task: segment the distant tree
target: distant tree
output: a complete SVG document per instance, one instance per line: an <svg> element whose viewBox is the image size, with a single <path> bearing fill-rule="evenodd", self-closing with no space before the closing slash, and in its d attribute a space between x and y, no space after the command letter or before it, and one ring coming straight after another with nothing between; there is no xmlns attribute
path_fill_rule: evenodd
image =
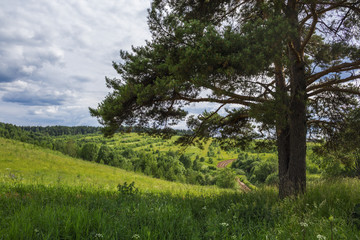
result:
<svg viewBox="0 0 360 240"><path fill-rule="evenodd" d="M87 143L83 145L80 152L80 157L84 159L85 160L91 161L95 161L97 158L98 150L99 150L98 146L94 143Z"/></svg>
<svg viewBox="0 0 360 240"><path fill-rule="evenodd" d="M342 174L349 174L355 176L360 176L360 107L351 111L343 120L338 122L338 127L334 128L328 128L328 132L326 140L321 146L317 146L312 149L319 155L323 157L323 165L330 169L334 166L342 164L345 170ZM341 174L338 169L338 174Z"/></svg>
<svg viewBox="0 0 360 240"><path fill-rule="evenodd" d="M191 168L192 164L191 158L187 155L184 155L184 154L180 156L179 161L183 164L186 169Z"/></svg>
<svg viewBox="0 0 360 240"><path fill-rule="evenodd" d="M223 188L234 188L235 186L235 177L236 177L234 173L228 168L226 168L219 171L216 177L216 185Z"/></svg>
<svg viewBox="0 0 360 240"><path fill-rule="evenodd" d="M356 0L303 1L293 0L286 1L238 0L182 0L178 1L154 0L149 11L148 22L153 39L147 42L146 46L133 48L132 53L121 51L122 62L112 64L122 78L106 79L107 87L114 89L96 109L90 109L92 115L97 117L104 126L105 135L111 135L123 124L145 127L152 123L153 129L164 135L172 133L170 126L185 118L187 114L183 107L193 103L212 103L215 110L188 118L188 123L191 133L181 138L184 145L212 137L219 137L226 146L244 144L256 136L258 132L276 140L279 165L279 194L281 198L305 192L306 186L306 137L318 136L324 133L325 128L331 126L357 103L353 98L360 95L359 88L350 83L360 78L360 52L358 42L360 34L360 2ZM258 131L255 131L253 122L257 122Z"/></svg>
<svg viewBox="0 0 360 240"><path fill-rule="evenodd" d="M65 154L66 154L73 157L77 157L78 151L78 147L76 143L73 139L69 139L71 140L66 141L65 150Z"/></svg>
<svg viewBox="0 0 360 240"><path fill-rule="evenodd" d="M113 151L111 148L106 145L101 145L100 149L99 150L97 155L96 162L98 162L103 161L105 165L106 164L110 164L113 160L114 156Z"/></svg>
<svg viewBox="0 0 360 240"><path fill-rule="evenodd" d="M202 164L201 163L200 164L198 160L194 160L193 162L192 169L196 171L200 171L201 169Z"/></svg>

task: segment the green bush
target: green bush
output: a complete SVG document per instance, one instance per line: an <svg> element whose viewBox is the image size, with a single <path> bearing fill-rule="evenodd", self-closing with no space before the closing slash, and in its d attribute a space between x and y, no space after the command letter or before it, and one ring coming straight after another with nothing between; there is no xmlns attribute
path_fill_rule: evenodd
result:
<svg viewBox="0 0 360 240"><path fill-rule="evenodd" d="M216 177L216 185L222 188L234 188L235 186L235 179L236 175L235 174L232 170L228 168L223 168L225 169L220 170Z"/></svg>
<svg viewBox="0 0 360 240"><path fill-rule="evenodd" d="M275 173L270 173L272 174L268 175L265 181L266 184L269 185L278 185L279 183L279 179L278 172L273 172Z"/></svg>

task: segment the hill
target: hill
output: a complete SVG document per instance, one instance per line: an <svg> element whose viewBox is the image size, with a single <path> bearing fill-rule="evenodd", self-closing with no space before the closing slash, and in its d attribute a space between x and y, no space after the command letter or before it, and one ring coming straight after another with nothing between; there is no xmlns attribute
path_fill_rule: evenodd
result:
<svg viewBox="0 0 360 240"><path fill-rule="evenodd" d="M35 183L48 185L61 184L72 186L92 186L109 189L115 189L118 184L135 182L137 187L143 191L149 191L154 192L158 191L165 192L185 192L194 190L202 192L225 192L216 187L207 187L195 186L156 179L137 173L130 172L114 167L70 157L57 152L34 145L6 139L0 137L0 173L4 182L9 181L27 183Z"/></svg>
<svg viewBox="0 0 360 240"><path fill-rule="evenodd" d="M155 179L139 174L104 165L72 158L57 152L20 142L0 138L0 239L251 239L360 239L360 181L356 179L346 179L310 184L305 195L292 199L279 200L276 187L263 187L246 194L231 190L225 190L214 187L195 186ZM134 181L135 185L123 184Z"/></svg>

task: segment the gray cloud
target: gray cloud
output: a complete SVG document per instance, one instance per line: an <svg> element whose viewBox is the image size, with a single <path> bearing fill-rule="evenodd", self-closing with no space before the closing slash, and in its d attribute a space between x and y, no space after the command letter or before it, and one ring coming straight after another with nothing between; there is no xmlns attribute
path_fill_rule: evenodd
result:
<svg viewBox="0 0 360 240"><path fill-rule="evenodd" d="M49 125L53 124L76 125L80 123L96 125L96 119L90 117L88 110L89 106L93 107L104 98L108 91L105 85L104 76L115 77L115 72L112 68L111 61L119 61L119 49L130 49L131 45L143 45L145 40L150 37L146 22L146 10L150 5L150 0L127 1L123 0L111 0L100 2L96 0L70 0L58 1L36 0L12 0L0 5L0 82L0 121L9 122L22 125Z"/></svg>
<svg viewBox="0 0 360 240"><path fill-rule="evenodd" d="M50 93L36 92L32 92L22 91L20 92L10 92L3 95L2 100L2 101L7 102L17 103L22 105L31 106L51 106L62 105L68 97L66 94L56 94Z"/></svg>

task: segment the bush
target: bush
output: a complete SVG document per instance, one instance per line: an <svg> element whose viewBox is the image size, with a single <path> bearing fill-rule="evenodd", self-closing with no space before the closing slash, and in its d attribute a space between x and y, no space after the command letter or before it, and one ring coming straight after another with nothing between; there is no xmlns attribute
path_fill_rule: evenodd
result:
<svg viewBox="0 0 360 240"><path fill-rule="evenodd" d="M260 162L254 167L253 172L251 179L261 183L265 183L266 180L269 175L276 173L277 169L277 164L275 159L271 158L270 158Z"/></svg>
<svg viewBox="0 0 360 240"><path fill-rule="evenodd" d="M119 184L118 183L117 189L118 187L118 192L122 195L134 195L138 193L139 193L139 192L138 188L135 187L135 183L133 182L129 184L128 185L125 181L123 185Z"/></svg>
<svg viewBox="0 0 360 240"><path fill-rule="evenodd" d="M235 177L236 177L232 170L228 168L223 168L225 169L220 170L216 178L216 185L222 188L234 188L235 186Z"/></svg>
<svg viewBox="0 0 360 240"><path fill-rule="evenodd" d="M265 181L266 184L269 185L278 185L279 183L279 177L277 172L276 172L274 173L273 173L267 176L266 180Z"/></svg>

